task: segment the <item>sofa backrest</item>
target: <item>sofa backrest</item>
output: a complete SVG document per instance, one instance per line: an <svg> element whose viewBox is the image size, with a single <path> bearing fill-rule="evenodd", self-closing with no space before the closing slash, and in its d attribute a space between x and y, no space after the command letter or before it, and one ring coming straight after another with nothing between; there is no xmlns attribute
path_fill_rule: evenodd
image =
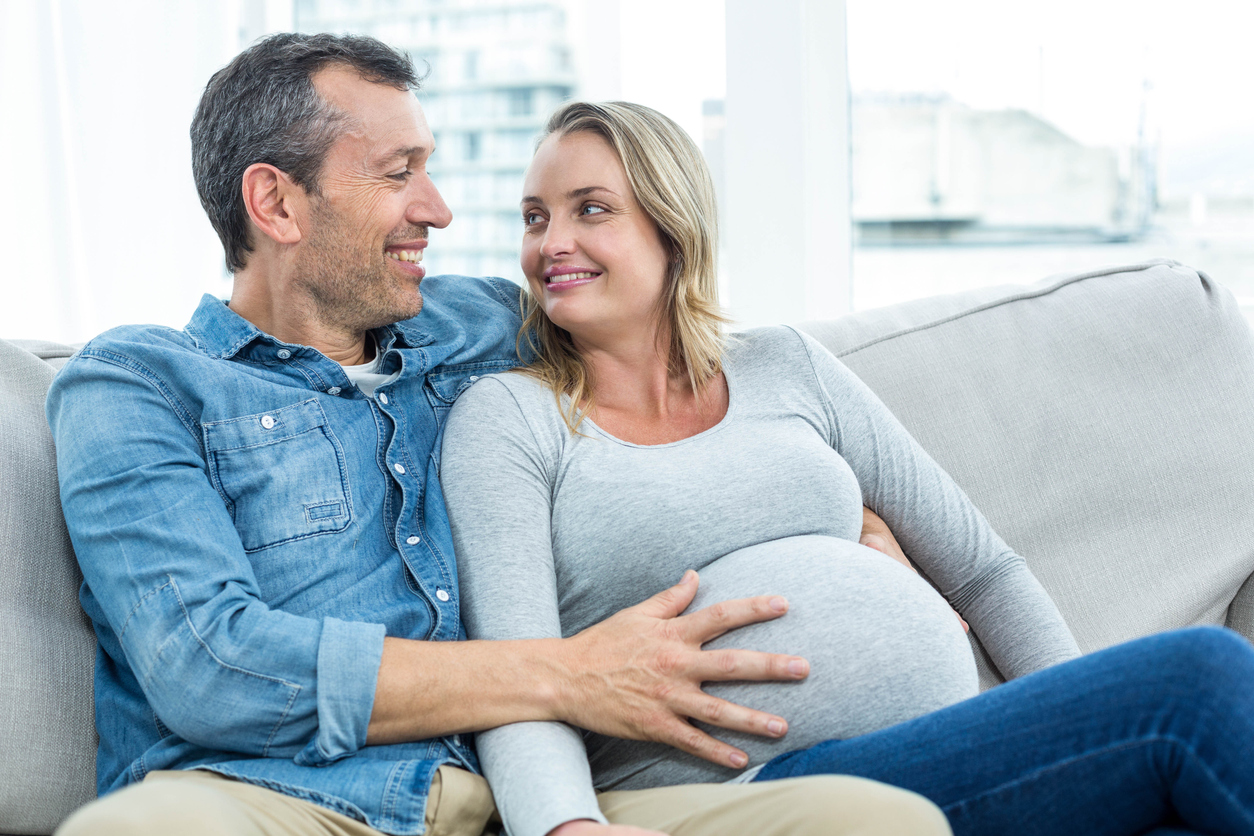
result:
<svg viewBox="0 0 1254 836"><path fill-rule="evenodd" d="M1254 639L1254 450L1254 346L1232 297L1206 276L1167 261L1051 278L1031 287L994 288L935 298L803 325L867 382L968 493L1053 594L1085 651L1163 629L1198 623L1227 623ZM6 641L0 643L0 834L47 834L72 810L94 796L93 633L77 602L79 575L60 514L53 449L42 408L53 372L74 349L47 343L0 344L0 623L6 624ZM976 642L986 685L996 678Z"/></svg>
<svg viewBox="0 0 1254 836"><path fill-rule="evenodd" d="M1254 634L1254 382L1254 355L1249 328L1230 294L1205 275L1167 260L1045 279L1037 285L993 288L924 300L803 326L868 383L929 452L950 472L1005 539L1020 552L1055 599L1085 652L1164 629L1203 623L1228 624L1254 639ZM985 656L981 660L985 685L994 681Z"/></svg>
<svg viewBox="0 0 1254 836"><path fill-rule="evenodd" d="M44 416L44 399L57 362L63 362L73 349L46 343L16 344L0 340L0 579L0 624L4 624L4 641L0 643L0 834L48 834L69 812L95 796L95 748L92 691L95 637L77 599L80 578L60 509L53 444Z"/></svg>

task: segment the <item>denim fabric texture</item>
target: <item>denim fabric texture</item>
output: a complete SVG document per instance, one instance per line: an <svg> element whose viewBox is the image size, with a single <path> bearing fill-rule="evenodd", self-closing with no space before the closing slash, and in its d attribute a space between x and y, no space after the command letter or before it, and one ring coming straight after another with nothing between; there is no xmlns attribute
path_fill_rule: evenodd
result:
<svg viewBox="0 0 1254 836"><path fill-rule="evenodd" d="M205 296L185 330L140 325L114 329L89 342L58 374L48 394L47 415L56 443L62 505L84 579L79 596L99 639L95 676L98 789L102 794L137 781L153 770L204 768L318 803L392 834L418 833L423 827L427 788L441 762L478 770L470 741L460 736L383 746L365 746L384 635L427 640L463 640L454 554L437 472L443 422L457 394L479 376L517 366L519 288L503 280L442 276L423 280L423 311L412 319L375 330L383 373L400 375L368 397L349 381L341 366L310 347L284 343L264 334L212 296Z"/></svg>
<svg viewBox="0 0 1254 836"><path fill-rule="evenodd" d="M1168 836L1172 834L1254 835L1254 648L1240 634L1221 628L1201 627L1156 635L1109 648L1026 676L939 711L862 737L829 741L775 758L764 766L755 781L828 773L852 774L903 787L928 797L945 811L956 836L1076 836Z"/></svg>

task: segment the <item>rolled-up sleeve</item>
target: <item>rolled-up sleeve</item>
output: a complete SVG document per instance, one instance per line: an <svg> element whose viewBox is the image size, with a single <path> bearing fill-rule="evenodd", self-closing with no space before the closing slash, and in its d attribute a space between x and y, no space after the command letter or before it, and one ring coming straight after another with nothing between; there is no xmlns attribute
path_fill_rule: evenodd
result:
<svg viewBox="0 0 1254 836"><path fill-rule="evenodd" d="M73 359L52 382L46 414L56 442L62 506L88 591L107 623L95 625L116 635L128 665L162 724L184 739L207 748L261 756L295 758L308 765L332 762L364 746L385 634L384 625L301 616L268 606L261 598L254 572L224 501L211 484L192 407L144 366L116 356L92 356L89 352Z"/></svg>

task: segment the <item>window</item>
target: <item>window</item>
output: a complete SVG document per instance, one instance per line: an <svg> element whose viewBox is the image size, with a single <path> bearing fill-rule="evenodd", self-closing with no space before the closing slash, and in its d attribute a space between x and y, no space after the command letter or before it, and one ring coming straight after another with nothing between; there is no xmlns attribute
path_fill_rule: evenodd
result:
<svg viewBox="0 0 1254 836"><path fill-rule="evenodd" d="M1027 4L962 0L941 4L904 0L848 0L854 305L862 308L982 285L1030 281L1058 272L1166 256L1207 271L1254 310L1254 115L1243 105L1249 14L1236 5L1214 2L1178 7L1121 0Z"/></svg>

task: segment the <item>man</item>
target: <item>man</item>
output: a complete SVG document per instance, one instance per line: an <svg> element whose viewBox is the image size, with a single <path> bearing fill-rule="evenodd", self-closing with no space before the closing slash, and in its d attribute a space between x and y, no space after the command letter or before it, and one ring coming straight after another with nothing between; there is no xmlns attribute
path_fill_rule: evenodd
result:
<svg viewBox="0 0 1254 836"><path fill-rule="evenodd" d="M108 796L71 817L63 833L401 833L478 834L494 812L467 733L505 723L556 719L608 734L659 740L728 765L744 765L743 754L699 731L686 718L759 734L782 735L784 720L710 698L699 690L708 679L801 679L805 660L744 652L702 652L699 645L730 628L781 615L785 602L761 597L678 618L696 590L693 578L568 640L465 643L459 616L456 569L437 473L441 422L458 391L479 375L515 366L518 292L505 282L444 277L421 284L429 229L446 227L452 216L424 171L435 142L414 96L416 81L409 60L369 38L278 35L245 51L210 81L192 124L193 168L202 202L222 240L235 280L230 306L206 296L185 330L127 326L100 336L68 363L49 392L48 415L57 442L63 506L84 577L81 599L99 637L96 683L99 790ZM860 832L946 832L938 812L912 796L865 782L828 778L789 783L678 788L602 796L602 813L556 811L537 833L612 832L603 819L683 833L833 833L838 815Z"/></svg>

